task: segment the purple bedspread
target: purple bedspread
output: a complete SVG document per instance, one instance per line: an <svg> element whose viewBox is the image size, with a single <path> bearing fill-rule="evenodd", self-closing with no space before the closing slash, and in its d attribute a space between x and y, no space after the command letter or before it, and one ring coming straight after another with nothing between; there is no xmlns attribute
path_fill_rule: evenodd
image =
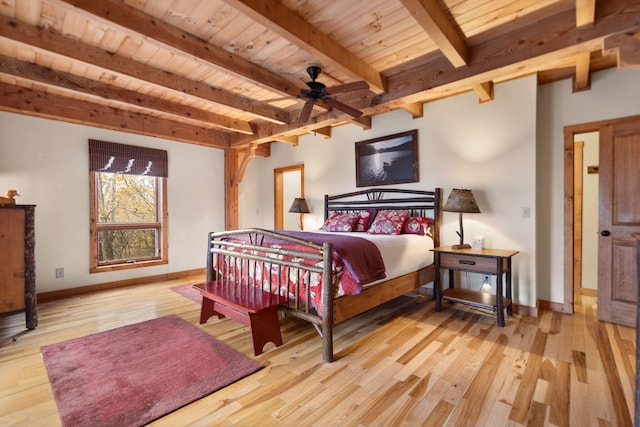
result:
<svg viewBox="0 0 640 427"><path fill-rule="evenodd" d="M277 232L312 242L316 244L331 243L334 252L338 254L342 259L345 267L360 286L382 279L386 278L386 271L382 257L380 252L376 245L368 240L360 237L318 232L300 231L276 230Z"/></svg>

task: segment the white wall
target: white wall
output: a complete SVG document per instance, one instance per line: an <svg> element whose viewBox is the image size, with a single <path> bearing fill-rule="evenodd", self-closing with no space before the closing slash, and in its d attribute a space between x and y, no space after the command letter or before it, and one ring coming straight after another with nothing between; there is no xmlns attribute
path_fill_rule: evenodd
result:
<svg viewBox="0 0 640 427"><path fill-rule="evenodd" d="M612 69L594 73L591 78L591 90L572 93L571 80L565 80L542 86L538 90L537 133L537 156L538 168L536 186L538 231L536 236L538 249L537 258L538 296L541 300L563 303L564 294L564 138L563 129L567 126L635 115L640 114L640 69L626 70Z"/></svg>
<svg viewBox="0 0 640 427"><path fill-rule="evenodd" d="M517 303L533 306L536 300L535 277L535 204L536 78L529 77L497 85L495 89L495 101L479 105L476 95L469 93L425 104L423 118L413 120L406 112L398 111L373 117L372 129L366 131L354 125L341 126L333 129L332 139L311 135L302 137L298 147L275 143L270 158L254 158L247 168L240 189L240 227L254 226L272 228L272 184L273 169L301 163L305 164L305 196L313 213L305 215L305 230L317 229L323 222L323 195L355 191L355 142L418 128L420 182L400 186L405 188L426 189L442 187L446 198L452 188L472 188L482 213L466 215L464 219L466 241L477 235L485 235L485 247L515 249L521 251L514 259L514 297ZM445 213L441 237L443 245L457 243L458 214ZM483 281L481 275L470 275L467 285L477 290ZM531 218L522 218L523 207L530 208Z"/></svg>
<svg viewBox="0 0 640 427"><path fill-rule="evenodd" d="M208 231L224 229L224 214L223 151L183 143L8 113L0 112L0 193L12 188L18 189L21 195L16 203L37 205L35 221L36 235L36 285L38 293L88 285L201 268L205 265L206 235ZM168 195L169 225L169 264L165 265L93 274L89 274L89 197L88 142L90 138L132 145L144 146L167 150L169 162ZM56 279L54 270L59 267L64 268L65 278Z"/></svg>
<svg viewBox="0 0 640 427"><path fill-rule="evenodd" d="M372 129L366 131L352 124L335 128L331 139L311 135L303 137L298 147L274 143L271 158L254 157L247 168L239 193L239 226L273 227L273 168L305 163L305 195L313 213L305 215L305 229L318 228L322 222L322 196L355 190L355 155L354 142L414 129L419 131L420 183L402 185L407 188L444 187L445 198L453 187L467 187L473 190L482 213L465 216L465 233L468 240L475 235L485 235L485 247L518 249L520 253L514 259L515 278L514 295L516 303L533 307L538 299L559 303L563 302L564 234L563 190L564 180L563 126L640 114L640 70L607 70L593 74L591 90L573 94L570 79L537 87L535 76L496 85L494 101L482 104L470 93L426 104L424 118L414 120L406 113L398 111L374 117ZM42 292L202 267L206 232L224 229L223 152L219 150L135 135L0 112L0 192L16 187L22 194L19 203L36 204L36 255L38 292ZM89 138L167 149L169 154L170 265L89 275L88 174L87 142ZM442 244L456 243L457 216L445 212ZM55 267L65 267L65 279L54 279ZM523 207L531 207L531 218L522 218ZM472 277L470 287L480 286L480 278Z"/></svg>

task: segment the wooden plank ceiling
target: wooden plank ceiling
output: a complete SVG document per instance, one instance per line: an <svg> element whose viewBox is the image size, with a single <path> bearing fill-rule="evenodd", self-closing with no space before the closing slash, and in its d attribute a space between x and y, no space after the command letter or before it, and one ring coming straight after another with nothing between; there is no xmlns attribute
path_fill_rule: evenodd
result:
<svg viewBox="0 0 640 427"><path fill-rule="evenodd" d="M492 101L494 84L536 73L540 83L572 77L575 90L589 90L591 72L608 67L637 65L640 0L188 0L0 0L0 109L83 124L144 134L212 147L247 149L248 156L266 151L270 142L296 143L299 136L312 132L330 137L332 127L352 122L368 128L372 116L400 108L419 118L423 103L468 91L476 91L480 103ZM349 83L357 90L339 92L315 103L308 120L298 121L307 100L299 96L310 79L306 69L317 65L323 69L317 80L330 88ZM336 108L344 104L363 114L357 118Z"/></svg>

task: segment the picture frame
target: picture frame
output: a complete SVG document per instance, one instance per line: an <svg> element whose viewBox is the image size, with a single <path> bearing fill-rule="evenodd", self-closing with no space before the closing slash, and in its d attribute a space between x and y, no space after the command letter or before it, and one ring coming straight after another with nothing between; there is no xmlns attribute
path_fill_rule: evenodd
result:
<svg viewBox="0 0 640 427"><path fill-rule="evenodd" d="M356 187L364 187L419 182L419 168L417 130L412 130L395 134L357 142L355 144L356 172Z"/></svg>

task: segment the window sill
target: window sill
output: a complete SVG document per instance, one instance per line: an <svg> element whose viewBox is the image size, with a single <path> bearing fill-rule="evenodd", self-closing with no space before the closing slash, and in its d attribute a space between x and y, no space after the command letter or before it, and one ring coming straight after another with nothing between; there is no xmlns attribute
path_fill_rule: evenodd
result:
<svg viewBox="0 0 640 427"><path fill-rule="evenodd" d="M114 264L107 265L101 266L92 266L90 269L90 273L97 273L115 271L146 267L154 266L159 265L164 265L168 264L168 260L152 260L150 261L139 261L130 263Z"/></svg>

